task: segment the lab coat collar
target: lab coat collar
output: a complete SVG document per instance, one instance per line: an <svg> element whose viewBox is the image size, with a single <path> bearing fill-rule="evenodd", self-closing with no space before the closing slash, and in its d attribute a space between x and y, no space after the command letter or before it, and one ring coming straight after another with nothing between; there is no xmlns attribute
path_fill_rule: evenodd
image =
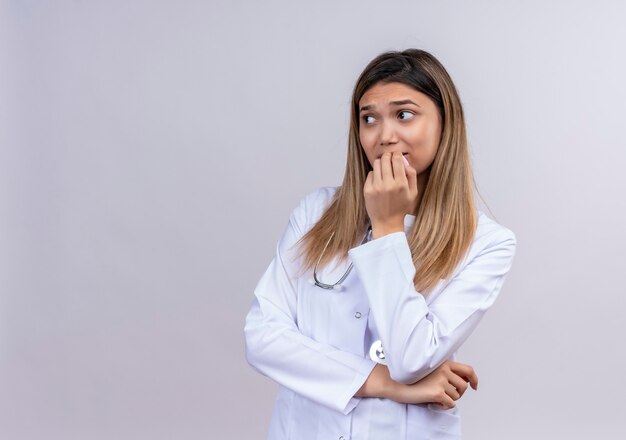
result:
<svg viewBox="0 0 626 440"><path fill-rule="evenodd" d="M404 225L405 233L408 233L411 229L415 222L416 218L416 216L411 214L406 214L404 218Z"/></svg>

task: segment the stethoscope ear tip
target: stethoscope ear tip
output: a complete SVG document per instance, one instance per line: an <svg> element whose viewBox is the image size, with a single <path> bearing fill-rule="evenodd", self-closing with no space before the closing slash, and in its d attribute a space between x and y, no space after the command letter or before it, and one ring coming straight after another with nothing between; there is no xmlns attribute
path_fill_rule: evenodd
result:
<svg viewBox="0 0 626 440"><path fill-rule="evenodd" d="M342 285L341 284L337 284L333 286L333 290L338 291L342 291L343 289Z"/></svg>

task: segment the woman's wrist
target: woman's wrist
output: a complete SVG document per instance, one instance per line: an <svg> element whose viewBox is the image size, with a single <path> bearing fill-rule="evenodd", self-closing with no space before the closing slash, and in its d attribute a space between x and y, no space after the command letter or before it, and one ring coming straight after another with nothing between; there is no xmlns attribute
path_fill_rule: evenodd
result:
<svg viewBox="0 0 626 440"><path fill-rule="evenodd" d="M388 398L388 396L392 394L392 389L395 383L391 378L387 367L380 364L376 364L368 377L356 394L355 397L367 397Z"/></svg>
<svg viewBox="0 0 626 440"><path fill-rule="evenodd" d="M380 364L377 364L359 390L355 393L355 397L359 397L382 398L392 400L401 403L409 403L413 404L426 403L432 400L428 398L425 384L416 383L414 384L402 384L393 380L390 375L388 367Z"/></svg>
<svg viewBox="0 0 626 440"><path fill-rule="evenodd" d="M403 385L394 381L389 375L388 380L386 380L380 384L379 393L379 397L392 400L397 401L397 396L400 391L400 387Z"/></svg>

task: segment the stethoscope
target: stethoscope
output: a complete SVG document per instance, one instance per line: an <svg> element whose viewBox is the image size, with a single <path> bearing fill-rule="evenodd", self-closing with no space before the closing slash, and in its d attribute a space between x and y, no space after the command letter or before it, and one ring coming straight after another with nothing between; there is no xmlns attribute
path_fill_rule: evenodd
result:
<svg viewBox="0 0 626 440"><path fill-rule="evenodd" d="M335 232L334 230L331 235L327 241L317 261L313 271L313 278L310 283L324 289L333 289L337 291L342 290L342 284L352 270L353 266L352 261L346 271L343 275L338 281L333 284L327 284L320 281L317 276L317 270L320 262L330 242L334 236ZM371 239L371 224L369 224L363 239L360 244L364 244Z"/></svg>
<svg viewBox="0 0 626 440"><path fill-rule="evenodd" d="M330 284L324 283L319 280L317 276L317 271L320 261L335 233L334 230L333 232L327 241L317 261L313 271L313 279L310 280L311 284L319 287L323 289L341 291L342 289L342 284L352 270L353 266L352 261L344 273L337 282ZM381 340L376 340L371 344L369 352L370 359L380 364L387 365L387 363L383 349ZM367 230L361 242L362 245L371 239L372 228L371 230L371 224L367 226Z"/></svg>

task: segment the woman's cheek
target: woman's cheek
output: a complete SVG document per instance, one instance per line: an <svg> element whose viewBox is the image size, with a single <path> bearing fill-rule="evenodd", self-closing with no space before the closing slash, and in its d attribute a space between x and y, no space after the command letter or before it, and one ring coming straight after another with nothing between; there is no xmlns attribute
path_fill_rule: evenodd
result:
<svg viewBox="0 0 626 440"><path fill-rule="evenodd" d="M370 137L370 136L365 135L361 135L360 138L360 142L366 154L372 163L375 158L373 157L374 155L372 147L371 148L372 144Z"/></svg>

